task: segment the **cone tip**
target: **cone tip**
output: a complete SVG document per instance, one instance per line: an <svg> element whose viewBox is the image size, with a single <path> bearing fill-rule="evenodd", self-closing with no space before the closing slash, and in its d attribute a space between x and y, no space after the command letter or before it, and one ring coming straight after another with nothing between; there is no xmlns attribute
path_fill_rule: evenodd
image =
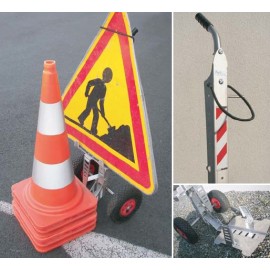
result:
<svg viewBox="0 0 270 270"><path fill-rule="evenodd" d="M45 60L44 62L44 66L42 78L41 95L41 101L49 104L56 103L60 101L61 101L61 95L56 66L56 62L53 60Z"/></svg>
<svg viewBox="0 0 270 270"><path fill-rule="evenodd" d="M56 61L54 60L45 60L44 63L44 71L51 72L53 73L56 72Z"/></svg>

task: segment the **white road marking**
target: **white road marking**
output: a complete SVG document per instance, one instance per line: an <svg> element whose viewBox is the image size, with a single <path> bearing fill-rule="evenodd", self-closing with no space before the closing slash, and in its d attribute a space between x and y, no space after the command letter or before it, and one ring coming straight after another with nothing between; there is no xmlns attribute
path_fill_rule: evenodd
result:
<svg viewBox="0 0 270 270"><path fill-rule="evenodd" d="M13 215L12 205L8 203L1 201L0 202L0 212L3 212L9 215Z"/></svg>
<svg viewBox="0 0 270 270"><path fill-rule="evenodd" d="M93 232L91 232L68 243L62 246L65 250L71 257L82 258L165 258L170 256L139 246L137 246L127 242L101 234ZM12 205L6 202L0 201L0 212L4 212L4 213L9 215L13 215Z"/></svg>
<svg viewBox="0 0 270 270"><path fill-rule="evenodd" d="M153 251L140 246L136 246L127 242L117 239L101 234L92 232L81 237L63 246L66 251L71 257L90 258L146 258L159 258L170 257L164 254Z"/></svg>

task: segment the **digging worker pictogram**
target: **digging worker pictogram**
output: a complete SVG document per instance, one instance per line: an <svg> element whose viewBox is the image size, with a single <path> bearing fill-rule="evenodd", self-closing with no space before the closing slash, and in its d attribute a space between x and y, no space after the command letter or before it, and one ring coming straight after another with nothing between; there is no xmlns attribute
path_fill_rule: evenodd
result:
<svg viewBox="0 0 270 270"><path fill-rule="evenodd" d="M91 111L93 111L93 118L91 128L90 130L93 135L97 135L97 126L99 118L99 112L105 120L104 101L106 94L106 86L105 84L110 82L112 79L113 74L111 68L107 67L108 68L105 68L102 75L102 79L98 78L89 81L86 88L85 93L85 97L89 97L88 98L87 104L85 109L80 115L78 118L79 121L82 126L84 125L84 122L89 115L90 115ZM89 94L91 87L93 87L93 90ZM98 108L98 104L99 102L99 106Z"/></svg>

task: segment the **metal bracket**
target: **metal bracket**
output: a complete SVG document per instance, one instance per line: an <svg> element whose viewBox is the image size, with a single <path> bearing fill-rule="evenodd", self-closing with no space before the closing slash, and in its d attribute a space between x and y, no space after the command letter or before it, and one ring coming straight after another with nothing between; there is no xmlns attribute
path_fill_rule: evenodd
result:
<svg viewBox="0 0 270 270"><path fill-rule="evenodd" d="M90 190L98 199L102 198L104 194L104 187L110 194L114 195L114 192L106 186L106 182L109 174L109 168L106 167L103 161L104 160L97 160L81 147L78 141L74 141L74 146L80 150L84 153L83 172L83 183L85 186L89 182L94 181L94 183ZM90 169L90 165L92 160L97 163L98 163L98 173L94 175L91 175Z"/></svg>
<svg viewBox="0 0 270 270"><path fill-rule="evenodd" d="M193 206L196 210L199 216L203 218L207 223L208 221L204 218L207 218L208 215L211 215L211 213L213 210L213 208L207 194L204 189L203 186L181 186L190 200Z"/></svg>
<svg viewBox="0 0 270 270"><path fill-rule="evenodd" d="M91 188L91 192L99 199L100 199L103 197L104 193L105 183L107 179L108 175L108 169L104 164L103 160L99 160L98 165L99 163L98 177L94 184Z"/></svg>
<svg viewBox="0 0 270 270"><path fill-rule="evenodd" d="M174 201L179 201L179 198L182 196L186 195L186 190L185 186L181 185L182 186L178 186L173 192L173 197Z"/></svg>
<svg viewBox="0 0 270 270"><path fill-rule="evenodd" d="M246 223L246 219L240 216L235 216L230 222L227 226L228 230L229 230L233 240L232 247L236 248L242 251L242 254L246 256L251 256L251 255L262 241L263 241L267 234L268 229L270 225L270 220L265 219L263 220L254 220L254 229L250 229L245 227ZM218 244L227 244L228 238L226 242L225 234L220 233L213 243ZM227 238L227 233L226 236Z"/></svg>
<svg viewBox="0 0 270 270"><path fill-rule="evenodd" d="M248 229L254 229L254 220L250 212L247 207L243 206L240 206L239 209L243 218L245 219L245 224Z"/></svg>
<svg viewBox="0 0 270 270"><path fill-rule="evenodd" d="M83 183L86 187L88 180L88 179L90 172L90 168L91 156L88 156L90 155L86 153L84 154L83 169Z"/></svg>
<svg viewBox="0 0 270 270"><path fill-rule="evenodd" d="M228 227L229 226L223 226L222 229L224 237L224 239L227 245L232 246L234 242L233 237L231 231Z"/></svg>

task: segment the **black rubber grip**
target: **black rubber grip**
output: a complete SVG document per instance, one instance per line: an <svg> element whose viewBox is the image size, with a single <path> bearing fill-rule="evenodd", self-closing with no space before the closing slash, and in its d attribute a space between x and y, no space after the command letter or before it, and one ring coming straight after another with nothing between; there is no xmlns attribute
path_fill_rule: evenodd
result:
<svg viewBox="0 0 270 270"><path fill-rule="evenodd" d="M213 24L201 13L197 13L195 17L195 18L203 27L204 28L208 31L209 26L213 26Z"/></svg>
<svg viewBox="0 0 270 270"><path fill-rule="evenodd" d="M139 31L136 27L132 29L132 36L135 37L135 36L138 32Z"/></svg>

